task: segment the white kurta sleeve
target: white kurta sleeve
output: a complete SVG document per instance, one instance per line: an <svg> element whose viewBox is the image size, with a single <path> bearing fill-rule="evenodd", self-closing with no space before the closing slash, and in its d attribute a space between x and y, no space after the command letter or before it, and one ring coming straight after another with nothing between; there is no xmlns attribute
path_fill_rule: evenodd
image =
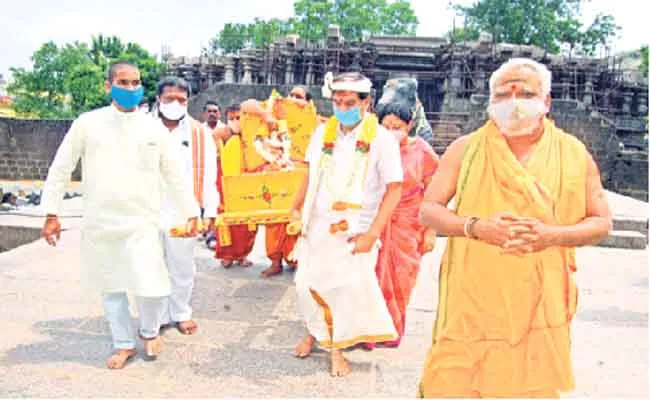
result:
<svg viewBox="0 0 650 400"><path fill-rule="evenodd" d="M41 206L42 212L46 215L59 215L61 204L64 193L64 188L71 178L72 173L83 153L85 148L86 138L86 133L83 127L83 123L78 118L72 124L57 151L54 159L48 171L48 175L44 185Z"/></svg>
<svg viewBox="0 0 650 400"><path fill-rule="evenodd" d="M187 219L200 216L200 208L195 198L193 190L189 190L192 186L187 177L183 172L185 169L183 163L175 146L178 146L173 141L173 137L165 132L163 133L161 141L160 164L160 170L168 191L176 204L181 217Z"/></svg>
<svg viewBox="0 0 650 400"><path fill-rule="evenodd" d="M217 161L217 151L215 143L210 130L207 129L203 129L205 137L205 152L204 156L205 164L203 188L204 200L204 217L209 218L213 218L217 216L217 211L219 203L219 196L216 184L217 180L217 170L218 166Z"/></svg>
<svg viewBox="0 0 650 400"><path fill-rule="evenodd" d="M398 141L389 133L376 138L380 139L378 148L379 152L378 163L379 176L382 184L386 185L393 183L403 182L403 171L400 150Z"/></svg>
<svg viewBox="0 0 650 400"><path fill-rule="evenodd" d="M316 128L310 139L310 141L307 147L304 161L311 164L314 160L318 158L318 153L322 151L323 142L324 136L324 131L325 125L321 125Z"/></svg>

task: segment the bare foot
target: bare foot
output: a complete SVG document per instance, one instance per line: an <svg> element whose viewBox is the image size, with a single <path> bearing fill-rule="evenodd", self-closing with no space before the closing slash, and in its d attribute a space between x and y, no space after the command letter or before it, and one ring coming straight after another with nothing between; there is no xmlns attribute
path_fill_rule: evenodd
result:
<svg viewBox="0 0 650 400"><path fill-rule="evenodd" d="M270 267L266 269L261 272L261 277L264 278L268 278L272 276L281 274L282 272L282 264L277 262L274 262Z"/></svg>
<svg viewBox="0 0 650 400"><path fill-rule="evenodd" d="M140 337L144 342L145 356L150 360L155 360L162 350L163 343L161 337L157 336L153 338L148 338Z"/></svg>
<svg viewBox="0 0 650 400"><path fill-rule="evenodd" d="M334 377L342 377L346 375L350 372L350 367L347 361L342 354L341 350L332 350L330 354L331 364L331 375Z"/></svg>
<svg viewBox="0 0 650 400"><path fill-rule="evenodd" d="M232 266L234 262L231 260L222 260L221 263L222 267L226 269L228 269Z"/></svg>
<svg viewBox="0 0 650 400"><path fill-rule="evenodd" d="M185 335L193 335L198 329L198 325L195 321L191 320L186 321L178 322L177 327L180 332Z"/></svg>
<svg viewBox="0 0 650 400"><path fill-rule="evenodd" d="M114 354L109 357L106 364L109 369L122 369L130 359L136 355L136 349L118 349Z"/></svg>
<svg viewBox="0 0 650 400"><path fill-rule="evenodd" d="M297 269L298 265L299 264L295 261L288 261L287 264L287 270L291 271L295 271Z"/></svg>
<svg viewBox="0 0 650 400"><path fill-rule="evenodd" d="M240 266L246 268L251 267L253 264L254 263L247 259L240 259L242 260L238 260L239 267Z"/></svg>
<svg viewBox="0 0 650 400"><path fill-rule="evenodd" d="M292 354L296 357L301 358L306 358L311 354L313 346L315 342L315 337L311 335L308 335L300 341L294 350Z"/></svg>

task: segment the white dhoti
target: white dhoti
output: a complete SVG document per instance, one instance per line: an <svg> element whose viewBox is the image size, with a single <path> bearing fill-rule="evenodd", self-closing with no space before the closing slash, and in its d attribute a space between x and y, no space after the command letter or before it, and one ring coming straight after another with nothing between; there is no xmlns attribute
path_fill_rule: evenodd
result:
<svg viewBox="0 0 650 400"><path fill-rule="evenodd" d="M165 299L164 311L162 320L164 324L175 322L181 322L191 320L192 316L192 310L190 302L194 284L196 271L196 266L194 260L194 249L197 242L196 238L178 238L170 237L167 233L163 233L163 240L165 257L168 268L169 278L171 285L171 295Z"/></svg>
<svg viewBox="0 0 650 400"><path fill-rule="evenodd" d="M313 216L306 238L301 239L299 251L299 261L301 266L296 275L296 283L298 314L305 321L309 333L314 336L322 347L332 349L340 349L364 342L379 342L395 340L398 336L380 289L375 272L378 252L377 246L369 253L351 255L352 245L346 241L350 235L342 232L331 234L328 229L334 219L326 216Z"/></svg>

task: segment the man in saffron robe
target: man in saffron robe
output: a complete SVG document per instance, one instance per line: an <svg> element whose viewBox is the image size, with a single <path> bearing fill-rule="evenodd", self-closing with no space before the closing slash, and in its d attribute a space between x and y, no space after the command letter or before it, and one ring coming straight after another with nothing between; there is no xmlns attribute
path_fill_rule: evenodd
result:
<svg viewBox="0 0 650 400"><path fill-rule="evenodd" d="M257 229L250 230L247 224L229 226L231 238L231 244L227 246L221 245L218 235L216 244L215 257L221 260L221 263L224 268L230 268L236 263L243 267L249 267L254 264L247 258L254 246ZM226 109L227 124L224 128L216 128L215 133L219 155L224 145L235 135L241 135L239 120L240 120L240 108L239 104L234 104ZM220 201L219 212L223 212L223 203L224 199L222 182L223 168L217 168L217 188L219 193Z"/></svg>
<svg viewBox="0 0 650 400"><path fill-rule="evenodd" d="M577 306L577 291L573 276L576 267L574 247L593 244L606 237L612 226L611 216L597 166L586 148L577 138L560 130L546 116L550 108L551 73L545 66L529 59L511 59L494 72L490 79L489 121L480 129L455 141L447 150L425 196L420 215L424 224L449 237L440 272L439 301L432 346L428 354L419 388L420 397L558 397L560 392L573 390L570 325ZM446 207L453 196L456 200L454 212Z"/></svg>

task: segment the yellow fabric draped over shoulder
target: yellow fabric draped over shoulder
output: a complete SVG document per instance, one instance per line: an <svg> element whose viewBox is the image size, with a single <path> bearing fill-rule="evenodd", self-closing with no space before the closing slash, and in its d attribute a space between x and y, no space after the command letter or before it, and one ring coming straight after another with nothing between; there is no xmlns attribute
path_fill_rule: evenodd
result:
<svg viewBox="0 0 650 400"><path fill-rule="evenodd" d="M503 254L499 247L461 237L449 238L440 269L438 312L433 335L433 344L426 361L419 394L426 397L453 395L469 396L475 394L501 396L521 396L541 390L569 390L574 386L570 356L570 323L576 310L577 292L573 276L576 266L574 249L555 247L537 253L520 256ZM519 162L494 124L490 121L472 134L463 156L456 194L457 215L487 218L506 211L521 217L533 217L550 224L573 225L586 217L586 185L587 151L579 140L556 127L552 121L544 119L545 131L525 166Z"/></svg>
<svg viewBox="0 0 650 400"><path fill-rule="evenodd" d="M220 148L221 152L220 156L222 172L224 176L234 176L241 175L244 166L243 159L242 142L239 135L234 135Z"/></svg>

